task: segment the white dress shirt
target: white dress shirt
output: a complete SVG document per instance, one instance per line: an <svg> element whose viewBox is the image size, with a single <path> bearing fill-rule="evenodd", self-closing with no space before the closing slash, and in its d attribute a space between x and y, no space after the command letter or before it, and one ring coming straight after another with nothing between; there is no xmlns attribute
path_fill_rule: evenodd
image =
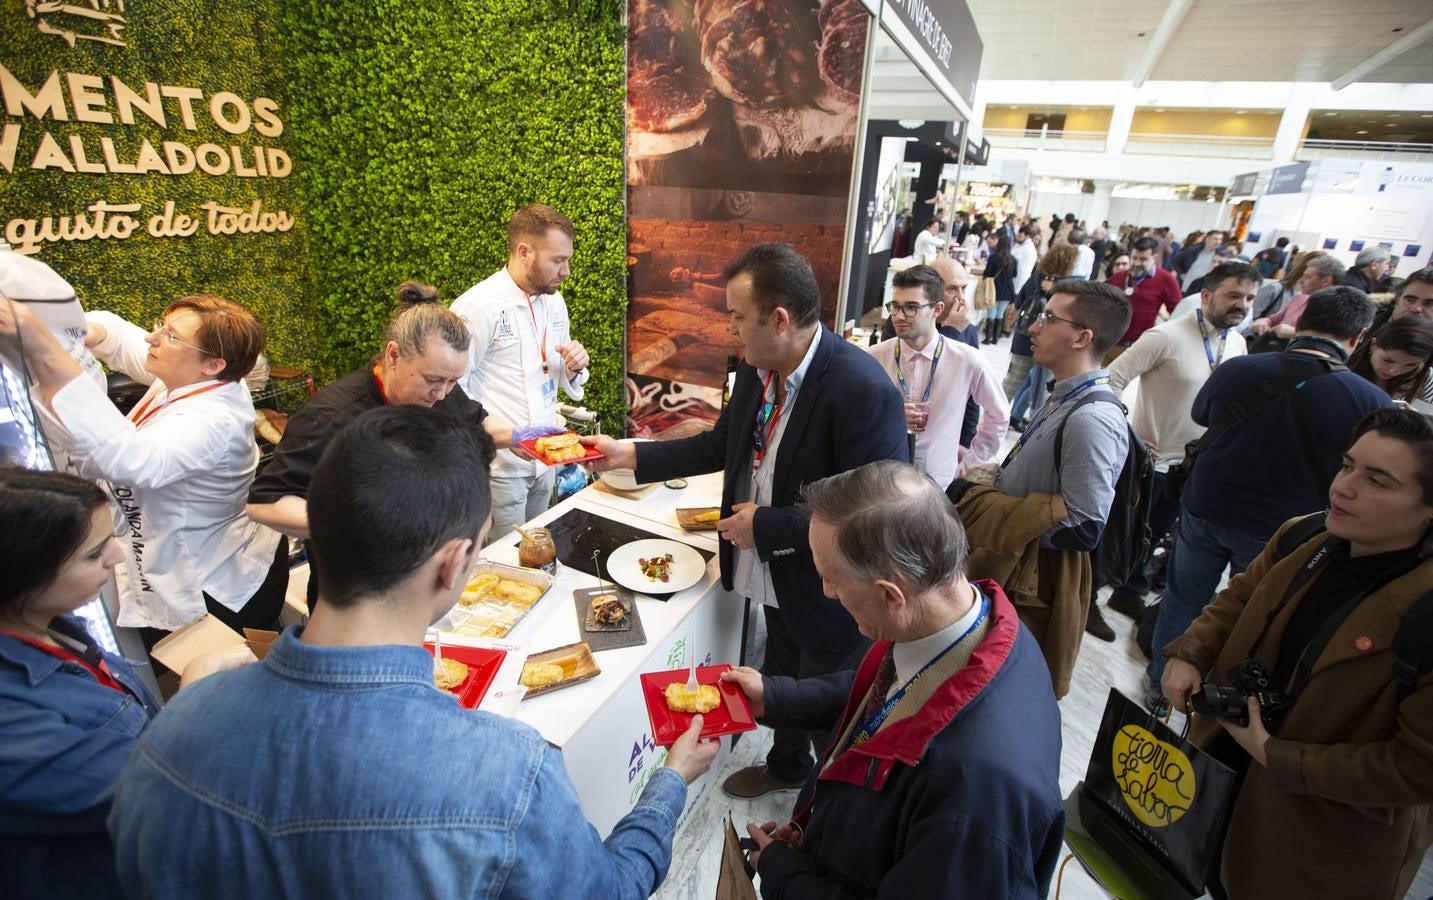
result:
<svg viewBox="0 0 1433 900"><path fill-rule="evenodd" d="M919 401L925 398L926 386L930 385L930 411L925 430L916 435L916 463L944 490L966 463L991 462L999 452L1009 421L1009 405L998 379L979 350L937 333L922 349L916 350L894 338L881 342L868 351L881 365L895 385L900 386L896 360L898 349L900 371L905 376L907 401ZM960 439L967 402L972 399L983 409L980 425L969 449L961 446ZM943 343L942 358L934 367L934 384L931 375L936 347Z"/></svg>
<svg viewBox="0 0 1433 900"><path fill-rule="evenodd" d="M1027 281L1033 271L1038 259L1038 254L1032 239L1027 238L1025 241L1014 244L1011 251L1016 264L1016 270L1014 280L1014 291L1018 294Z"/></svg>
<svg viewBox="0 0 1433 900"><path fill-rule="evenodd" d="M231 610L240 610L267 577L281 535L245 517L244 508L259 454L253 435L255 412L245 383L206 381L171 391L141 365L147 352L146 331L109 313L90 313L87 318L105 327L107 338L93 350L109 366L151 386L131 415L146 415L138 425L122 415L89 377L76 377L56 393L48 410L35 391L36 405L50 432L63 442L81 476L107 482L127 525L119 541L127 558L115 569L120 598L119 625L173 630L205 614L204 592Z"/></svg>
<svg viewBox="0 0 1433 900"><path fill-rule="evenodd" d="M892 657L896 674L887 693L888 698L897 690L906 684L927 665L973 627L979 619L985 599L972 587L973 603L970 609L952 624L928 636L908 642L897 642L892 644Z"/></svg>
<svg viewBox="0 0 1433 900"><path fill-rule="evenodd" d="M815 356L823 331L817 327L801 363L784 381L784 400L773 421L767 423L772 435L767 439L762 461L757 465L754 449L749 457L750 464L743 466L734 493L737 502L754 502L758 507L771 505L772 489L776 460L785 431L805 376ZM779 606L768 563L761 560L757 548L735 548L735 569L733 585L747 597L766 605ZM776 386L772 383L763 402L776 403ZM757 377L764 384L772 370L757 369ZM748 423L734 423L734 427L748 428Z"/></svg>
<svg viewBox="0 0 1433 900"><path fill-rule="evenodd" d="M467 322L472 337L469 368L459 385L469 397L482 403L488 412L513 424L552 424L556 421L559 385L570 399L581 401L589 374L586 368L569 379L563 360L555 348L572 340L567 308L560 292L527 297L505 267L461 295L450 308ZM545 464L520 458L509 449L498 452L493 469L494 477L535 477L545 469ZM544 350L548 372L544 373Z"/></svg>

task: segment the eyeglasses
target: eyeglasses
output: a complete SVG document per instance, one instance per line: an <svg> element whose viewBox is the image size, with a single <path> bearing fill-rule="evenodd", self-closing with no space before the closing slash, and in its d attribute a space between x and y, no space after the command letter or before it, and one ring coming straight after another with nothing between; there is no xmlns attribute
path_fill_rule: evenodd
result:
<svg viewBox="0 0 1433 900"><path fill-rule="evenodd" d="M214 353L200 346L178 338L162 318L156 318L153 324L152 332L167 340L173 345L187 347L207 356L222 357L222 341L221 344L220 353Z"/></svg>
<svg viewBox="0 0 1433 900"><path fill-rule="evenodd" d="M1040 313L1035 321L1043 327L1053 321L1063 322L1081 330L1092 330L1089 326L1072 320L1055 315L1046 310Z"/></svg>
<svg viewBox="0 0 1433 900"><path fill-rule="evenodd" d="M889 315L894 315L898 313L902 316L908 318L916 316L921 309L933 306L931 303L912 303L908 304L886 303L885 309Z"/></svg>

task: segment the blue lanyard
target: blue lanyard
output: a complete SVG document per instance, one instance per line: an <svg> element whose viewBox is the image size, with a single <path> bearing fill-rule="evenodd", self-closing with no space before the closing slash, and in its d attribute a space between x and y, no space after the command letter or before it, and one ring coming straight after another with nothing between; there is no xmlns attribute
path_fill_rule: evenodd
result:
<svg viewBox="0 0 1433 900"><path fill-rule="evenodd" d="M1016 444L1001 464L1002 470L1015 460L1025 445L1045 421L1067 402L1075 398L1092 387L1108 385L1110 381L1110 375L1101 375L1085 381L1052 405L1047 405L1046 409L1031 423L1025 428Z"/></svg>
<svg viewBox="0 0 1433 900"><path fill-rule="evenodd" d="M1221 361L1226 348L1228 329L1223 330L1220 335L1219 344L1219 353L1217 357L1212 349L1207 332L1204 327L1204 318L1201 309L1196 308L1195 313L1206 355L1211 371L1213 371Z"/></svg>
<svg viewBox="0 0 1433 900"><path fill-rule="evenodd" d="M846 749L856 747L870 739L880 728L911 687L917 684L932 666L939 661L953 648L973 632L986 618L990 605L989 600L979 589L975 588L981 599L980 612L973 624L931 660L891 697L883 705L853 736Z"/></svg>
<svg viewBox="0 0 1433 900"><path fill-rule="evenodd" d="M936 336L938 341L932 360L928 381L921 402L928 402L930 398L936 370L942 354L946 339L938 331ZM910 400L908 388L900 365L901 341L897 339L894 354L894 360L900 388L903 396L906 400Z"/></svg>

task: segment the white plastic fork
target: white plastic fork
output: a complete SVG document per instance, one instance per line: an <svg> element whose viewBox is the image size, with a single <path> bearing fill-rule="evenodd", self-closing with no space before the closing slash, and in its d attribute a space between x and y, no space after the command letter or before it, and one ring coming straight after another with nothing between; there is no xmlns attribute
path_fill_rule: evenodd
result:
<svg viewBox="0 0 1433 900"><path fill-rule="evenodd" d="M694 628L689 631L688 640L688 646L690 653L690 657L689 678L686 687L688 694L695 694L699 689L696 672L696 653Z"/></svg>

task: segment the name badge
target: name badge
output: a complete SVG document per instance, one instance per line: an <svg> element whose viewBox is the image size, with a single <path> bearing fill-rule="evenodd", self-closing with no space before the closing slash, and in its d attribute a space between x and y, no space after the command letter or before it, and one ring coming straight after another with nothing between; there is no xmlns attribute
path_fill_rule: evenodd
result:
<svg viewBox="0 0 1433 900"><path fill-rule="evenodd" d="M555 379L551 377L543 379L541 387L541 394L543 402L550 405L555 405L557 397L557 387Z"/></svg>

